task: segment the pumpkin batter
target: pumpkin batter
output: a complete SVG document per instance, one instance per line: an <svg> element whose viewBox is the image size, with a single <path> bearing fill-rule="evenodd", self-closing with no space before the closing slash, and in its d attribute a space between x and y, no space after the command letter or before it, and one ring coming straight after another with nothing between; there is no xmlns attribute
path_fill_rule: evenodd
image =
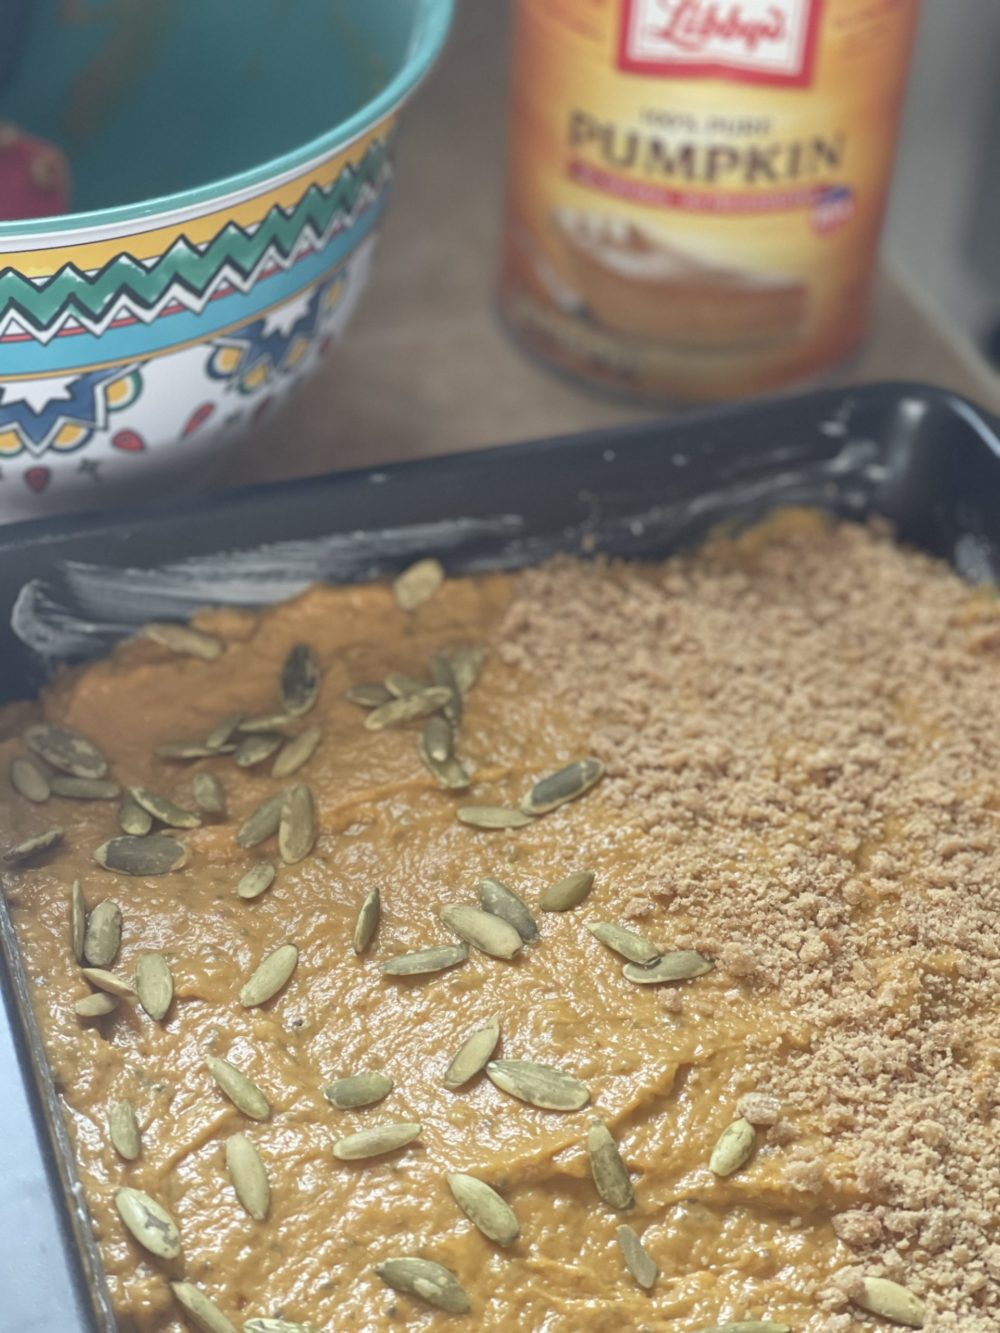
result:
<svg viewBox="0 0 1000 1333"><path fill-rule="evenodd" d="M997 1100L996 772L1000 770L997 607L944 569L872 532L797 515L648 569L563 562L523 574L451 579L417 610L402 611L387 586L320 588L264 613L204 612L195 622L226 645L211 662L139 638L46 689L35 714L20 706L2 715L0 799L11 843L58 823L64 844L5 875L6 889L123 1333L187 1329L167 1279L194 1282L234 1324L266 1315L338 1332L459 1327L551 1333L691 1332L737 1319L771 1319L802 1333L889 1328L851 1303L865 1274L892 1278L927 1302L926 1328L984 1333L999 1320L998 1174L988 1126ZM193 774L212 772L225 786L229 813L177 834L189 852L185 868L159 877L130 877L97 867L93 850L119 833L116 801L22 800L5 777L33 714L92 737L121 784L145 786L193 809ZM372 733L345 690L395 671L426 678L428 657L470 643L487 647L486 665L466 701L456 750L474 775L471 794L442 790L415 755L421 723ZM243 770L227 755L185 763L153 757L162 741L207 735L223 715L275 712L282 664L295 644L310 643L324 671L317 705L292 727L321 726L320 746L294 779L271 778L271 760ZM126 1001L110 1017L81 1021L72 1005L90 991L70 953L68 891L78 877L89 911L106 898L121 906L124 936L111 970L130 981L141 952L161 951L174 973L175 1000L162 1023ZM417 978L382 976L377 965L398 952L457 942L437 917L443 903L478 903L476 883L487 875L509 884L532 908L541 935L506 962L473 950L463 965ZM591 1105L570 1114L536 1109L503 1093L482 1074L451 1092L443 1075L464 1037L496 1016L502 1028L497 1055L560 1066L589 1088ZM607 774L591 791L521 829L482 832L455 819L462 804L516 804L536 779L588 754L603 759ZM309 857L283 866L273 840L245 852L234 831L266 796L301 780L315 796L320 834ZM706 975L664 986L634 985L585 922L626 924L666 949L699 949L716 964ZM373 1266L401 1254L433 1259L455 1273L472 1306L464 1320L385 1287ZM131 1239L113 1205L120 1185L142 1189L169 1211L182 1233L183 1259L158 1262ZM457 1170L485 1179L515 1208L521 1237L505 1249L486 1240L457 1207L444 1176ZM599 1201L586 1156L587 1129L596 1114L611 1129L632 1176L636 1206L620 1213ZM271 1182L265 1220L248 1217L226 1175L225 1141L239 1132L256 1144ZM340 1162L331 1145L352 1132L399 1120L423 1125L418 1140L384 1157ZM238 993L265 954L291 941L299 964L278 996L260 1007L242 1008ZM264 1091L273 1111L260 1123L243 1116L210 1078L205 1055L228 1058ZM707 1169L715 1142L742 1109L759 1122L751 1161L726 1179ZM332 1079L365 1070L383 1070L395 1085L384 1102L338 1111L322 1094ZM595 872L591 896L570 912L538 911L543 888L579 869ZM635 1228L661 1273L648 1292L627 1273L615 1235L622 1222ZM126 1162L108 1140L108 1107L125 1098L137 1109L142 1154ZM358 957L350 946L359 905L378 886L383 914L372 948ZM235 893L241 875L265 860L279 866L273 886L249 902Z"/></svg>

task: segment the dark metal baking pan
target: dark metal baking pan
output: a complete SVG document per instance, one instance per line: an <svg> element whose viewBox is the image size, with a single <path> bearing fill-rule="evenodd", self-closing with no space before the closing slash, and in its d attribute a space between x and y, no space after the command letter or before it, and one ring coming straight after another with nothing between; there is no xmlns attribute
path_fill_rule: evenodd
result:
<svg viewBox="0 0 1000 1333"><path fill-rule="evenodd" d="M229 492L124 512L67 517L0 529L0 701L30 697L57 667L100 654L148 618L182 618L204 604L260 605L287 598L313 581L363 581L393 573L418 556L434 552L452 573L524 566L559 551L657 558L692 542L721 520L749 521L777 505L810 503L856 519L879 513L894 522L901 539L948 559L971 580L994 580L1000 565L1000 436L995 419L956 395L919 384L885 384L822 392L590 434ZM2 1326L24 1333L115 1332L100 1265L28 997L28 987L5 908L0 902L0 975L8 1026L0 1029L0 1160L17 1164L18 1192L0 1191ZM33 1267L44 1279L24 1281Z"/></svg>

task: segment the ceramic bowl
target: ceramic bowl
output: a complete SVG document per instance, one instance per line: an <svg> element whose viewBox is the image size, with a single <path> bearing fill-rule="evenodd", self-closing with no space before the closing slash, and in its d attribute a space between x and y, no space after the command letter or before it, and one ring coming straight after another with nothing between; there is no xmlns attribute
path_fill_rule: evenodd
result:
<svg viewBox="0 0 1000 1333"><path fill-rule="evenodd" d="M211 474L249 425L305 376L342 332L369 274L375 238L388 200L398 109L439 53L450 22L453 0L156 0L0 0L5 35L0 63L0 117L66 154L72 179L71 213L0 224L0 518L5 520L177 491Z"/></svg>

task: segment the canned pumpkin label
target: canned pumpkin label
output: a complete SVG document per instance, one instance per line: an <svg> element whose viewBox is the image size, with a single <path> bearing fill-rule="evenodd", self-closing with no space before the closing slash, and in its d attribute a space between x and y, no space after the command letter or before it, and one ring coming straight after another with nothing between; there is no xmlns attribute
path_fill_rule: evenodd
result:
<svg viewBox="0 0 1000 1333"><path fill-rule="evenodd" d="M506 223L501 302L507 320L534 349L564 368L619 388L676 398L709 399L762 391L814 374L847 354L863 332L917 7L916 0L518 0L514 50Z"/></svg>

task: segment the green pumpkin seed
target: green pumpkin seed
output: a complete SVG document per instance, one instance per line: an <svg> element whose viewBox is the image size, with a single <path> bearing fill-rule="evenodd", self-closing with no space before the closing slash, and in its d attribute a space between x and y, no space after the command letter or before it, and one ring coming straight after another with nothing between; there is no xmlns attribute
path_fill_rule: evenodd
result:
<svg viewBox="0 0 1000 1333"><path fill-rule="evenodd" d="M504 920L481 909L463 904L447 904L440 910L439 917L443 924L468 943L491 957L510 960L521 948L523 941L516 929Z"/></svg>
<svg viewBox="0 0 1000 1333"><path fill-rule="evenodd" d="M284 738L280 733L269 731L247 734L238 744L233 754L233 759L237 766L243 768L253 767L271 757L283 744Z"/></svg>
<svg viewBox="0 0 1000 1333"><path fill-rule="evenodd" d="M239 1202L254 1220L263 1222L268 1212L270 1200L270 1190L267 1171L256 1147L244 1134L238 1133L228 1139L226 1145L226 1161L227 1169Z"/></svg>
<svg viewBox="0 0 1000 1333"><path fill-rule="evenodd" d="M293 647L283 665L279 685L279 694L283 708L289 714L297 717L309 711L318 698L321 676L321 667L310 645L300 643Z"/></svg>
<svg viewBox="0 0 1000 1333"><path fill-rule="evenodd" d="M450 659L453 674L456 684L463 694L467 693L477 681L486 657L486 652L485 648L468 646L457 649L453 652Z"/></svg>
<svg viewBox="0 0 1000 1333"><path fill-rule="evenodd" d="M579 1110L590 1101L590 1092L584 1085L561 1069L543 1064L520 1060L494 1060L485 1065L487 1074L496 1087L533 1106L543 1109L566 1111Z"/></svg>
<svg viewBox="0 0 1000 1333"><path fill-rule="evenodd" d="M178 870L184 866L187 860L187 853L184 846L169 836L161 835L142 837L123 835L101 845L94 853L94 859L103 868L133 876L158 876Z"/></svg>
<svg viewBox="0 0 1000 1333"><path fill-rule="evenodd" d="M242 1113L255 1120L264 1120L270 1115L270 1106L263 1092L245 1075L228 1060L206 1055L205 1062L209 1072L221 1090Z"/></svg>
<svg viewBox="0 0 1000 1333"><path fill-rule="evenodd" d="M465 766L456 758L452 756L444 760L438 760L431 756L427 748L426 734L422 734L417 741L417 753L422 762L444 789L452 790L465 790L471 785L471 778ZM431 721L440 720L432 718Z"/></svg>
<svg viewBox="0 0 1000 1333"><path fill-rule="evenodd" d="M524 902L507 886L496 879L484 878L479 883L478 890L483 909L503 920L515 928L525 942L537 938L539 932L534 918Z"/></svg>
<svg viewBox="0 0 1000 1333"><path fill-rule="evenodd" d="M175 1298L202 1333L237 1333L235 1326L199 1288L188 1282L172 1282L171 1287Z"/></svg>
<svg viewBox="0 0 1000 1333"><path fill-rule="evenodd" d="M527 813L537 816L550 812L559 806L580 796L596 784L603 775L604 767L600 760L593 758L578 760L538 781L521 802L521 808Z"/></svg>
<svg viewBox="0 0 1000 1333"><path fill-rule="evenodd" d="M393 1088L393 1080L386 1074L376 1071L364 1071L359 1073L338 1079L323 1089L324 1094L329 1102L338 1109L355 1109L375 1104L383 1100Z"/></svg>
<svg viewBox="0 0 1000 1333"><path fill-rule="evenodd" d="M345 694L345 698L358 706L368 708L376 708L391 701L394 697L382 681L359 682L349 687Z"/></svg>
<svg viewBox="0 0 1000 1333"><path fill-rule="evenodd" d="M518 810L508 807L492 805L461 806L457 811L458 820L467 826L488 830L521 828L533 822L532 817Z"/></svg>
<svg viewBox="0 0 1000 1333"><path fill-rule="evenodd" d="M93 743L73 730L43 721L28 727L23 736L26 745L54 768L76 777L98 779L105 777L108 767L107 760Z"/></svg>
<svg viewBox="0 0 1000 1333"><path fill-rule="evenodd" d="M393 585L393 591L397 604L402 611L411 612L427 601L435 594L444 582L445 572L440 562L433 558L424 558L411 565L395 578Z"/></svg>
<svg viewBox="0 0 1000 1333"><path fill-rule="evenodd" d="M791 1326L783 1323L763 1320L742 1320L719 1325L714 1325L695 1330L694 1333L792 1333Z"/></svg>
<svg viewBox="0 0 1000 1333"><path fill-rule="evenodd" d="M419 1122L401 1122L381 1125L343 1137L333 1144L333 1153L340 1160L348 1161L365 1159L395 1151L414 1141L420 1135L422 1127Z"/></svg>
<svg viewBox="0 0 1000 1333"><path fill-rule="evenodd" d="M240 1003L247 1008L259 1006L274 998L284 987L290 979L297 965L298 951L294 944L288 943L277 948L262 961L242 988L239 995Z"/></svg>
<svg viewBox="0 0 1000 1333"><path fill-rule="evenodd" d="M319 1333L313 1326L302 1323L282 1319L260 1318L253 1318L245 1322L243 1333Z"/></svg>
<svg viewBox="0 0 1000 1333"><path fill-rule="evenodd" d="M277 754L272 769L272 776L278 778L290 776L306 764L316 750L322 735L320 727L313 725L303 729L299 734L287 740Z"/></svg>
<svg viewBox="0 0 1000 1333"><path fill-rule="evenodd" d="M126 1099L112 1104L108 1116L108 1129L112 1145L121 1157L128 1161L134 1161L139 1157L141 1150L141 1136L134 1108Z"/></svg>
<svg viewBox="0 0 1000 1333"><path fill-rule="evenodd" d="M610 922L587 923L586 928L603 944L626 959L644 966L655 962L661 955L661 951L644 936L639 933Z"/></svg>
<svg viewBox="0 0 1000 1333"><path fill-rule="evenodd" d="M115 1191L114 1200L119 1216L136 1241L152 1254L163 1259L176 1259L181 1253L181 1239L176 1223L167 1211L147 1194L138 1189L123 1187Z"/></svg>
<svg viewBox="0 0 1000 1333"><path fill-rule="evenodd" d="M376 1275L388 1286L405 1294L418 1297L434 1307L450 1313L463 1314L469 1311L470 1303L467 1295L455 1276L450 1270L432 1261L416 1257L405 1256L388 1260L375 1266Z"/></svg>
<svg viewBox="0 0 1000 1333"><path fill-rule="evenodd" d="M576 908L589 896L595 880L594 872L580 871L569 875L544 890L540 898L540 908L545 911L567 911Z"/></svg>
<svg viewBox="0 0 1000 1333"><path fill-rule="evenodd" d="M237 732L246 734L278 733L283 737L289 727L294 724L295 719L285 711L264 714L247 716L241 719L237 726Z"/></svg>
<svg viewBox="0 0 1000 1333"><path fill-rule="evenodd" d="M218 752L230 741L243 719L243 715L238 713L231 713L223 717L209 733L205 738L204 745L209 751Z"/></svg>
<svg viewBox="0 0 1000 1333"><path fill-rule="evenodd" d="M212 774L204 771L194 773L193 782L193 792L196 803L201 810L208 814L223 817L227 814L227 803L225 790L219 779Z"/></svg>
<svg viewBox="0 0 1000 1333"><path fill-rule="evenodd" d="M119 1000L114 996L101 992L95 992L73 1003L74 1012L81 1018L87 1019L104 1017L115 1011L119 1005Z"/></svg>
<svg viewBox="0 0 1000 1333"><path fill-rule="evenodd" d="M276 834L279 828L285 793L281 792L267 798L258 805L241 826L235 836L235 842L244 849L253 848Z"/></svg>
<svg viewBox="0 0 1000 1333"><path fill-rule="evenodd" d="M449 689L451 697L444 707L444 716L455 730L461 725L464 709L463 697L455 679L450 659L442 654L433 655L430 664L431 676L433 684Z"/></svg>
<svg viewBox="0 0 1000 1333"><path fill-rule="evenodd" d="M446 1174L446 1181L458 1205L479 1231L489 1239L503 1246L513 1243L520 1236L520 1226L514 1210L492 1187L475 1177L464 1173L452 1172Z"/></svg>
<svg viewBox="0 0 1000 1333"><path fill-rule="evenodd" d="M487 1024L470 1034L463 1042L449 1064L444 1077L444 1086L453 1091L463 1085L485 1068L497 1045L500 1033L499 1019L493 1018Z"/></svg>
<svg viewBox="0 0 1000 1333"><path fill-rule="evenodd" d="M924 1302L912 1292L896 1282L880 1277L864 1277L862 1281L860 1291L852 1297L854 1303L867 1311L897 1324L915 1328L923 1328L926 1316L926 1308Z"/></svg>
<svg viewBox="0 0 1000 1333"><path fill-rule="evenodd" d="M384 975L401 976L422 975L441 971L466 961L468 957L468 948L464 945L457 946L437 946L398 955L379 964L379 969Z"/></svg>
<svg viewBox="0 0 1000 1333"><path fill-rule="evenodd" d="M139 635L176 654L191 656L207 661L212 661L218 658L224 650L224 644L217 636L185 624L170 622L149 622L140 629Z"/></svg>
<svg viewBox="0 0 1000 1333"><path fill-rule="evenodd" d="M49 799L51 789L49 781L42 769L31 759L20 757L14 759L10 766L10 781L15 790L26 799L34 803L41 803Z"/></svg>
<svg viewBox="0 0 1000 1333"><path fill-rule="evenodd" d="M61 842L64 836L64 830L59 827L53 827L41 833L27 838L5 851L0 859L5 865L14 866L30 860Z"/></svg>
<svg viewBox="0 0 1000 1333"><path fill-rule="evenodd" d="M118 783L108 779L97 779L68 776L55 776L50 785L52 794L63 798L90 801L117 799L121 794L121 788Z"/></svg>
<svg viewBox="0 0 1000 1333"><path fill-rule="evenodd" d="M728 1126L718 1139L710 1157L709 1168L717 1177L729 1177L745 1165L753 1152L756 1140L755 1128L745 1119L741 1117Z"/></svg>
<svg viewBox="0 0 1000 1333"><path fill-rule="evenodd" d="M430 759L439 764L444 764L453 757L454 734L450 723L442 716L432 716L426 721L422 735L423 745Z"/></svg>
<svg viewBox="0 0 1000 1333"><path fill-rule="evenodd" d="M622 970L626 979L639 984L655 984L695 978L711 971L714 965L711 961L695 950L677 950L664 953L659 958L649 965L626 963Z"/></svg>
<svg viewBox="0 0 1000 1333"><path fill-rule="evenodd" d="M197 814L180 806L168 798L142 787L132 787L129 792L135 802L155 819L164 824L174 828L189 829L200 826L201 820Z"/></svg>
<svg viewBox="0 0 1000 1333"><path fill-rule="evenodd" d="M401 672L390 672L385 678L384 684L386 689L393 698L404 698L419 693L428 688L431 682L417 678Z"/></svg>
<svg viewBox="0 0 1000 1333"><path fill-rule="evenodd" d="M381 911L380 891L376 888L370 891L364 899L356 917L352 938L352 945L355 953L360 956L366 952L374 937L378 927Z"/></svg>
<svg viewBox="0 0 1000 1333"><path fill-rule="evenodd" d="M122 928L122 913L120 907L111 900L103 900L93 909L88 918L85 932L83 953L86 962L96 967L107 967L113 962L120 948Z"/></svg>
<svg viewBox="0 0 1000 1333"><path fill-rule="evenodd" d="M223 753L232 752L235 746L231 747L225 744L214 747L209 746L203 741L178 739L161 742L154 749L154 753L157 757L172 760L192 760L202 758L211 758Z"/></svg>
<svg viewBox="0 0 1000 1333"><path fill-rule="evenodd" d="M85 966L80 969L81 975L95 987L104 992L120 998L135 999L135 991L127 982L106 969L98 967Z"/></svg>
<svg viewBox="0 0 1000 1333"><path fill-rule="evenodd" d="M281 809L278 835L280 856L286 864L293 864L302 860L312 851L317 835L317 826L315 805L311 789L304 784L296 784L286 792Z"/></svg>
<svg viewBox="0 0 1000 1333"><path fill-rule="evenodd" d="M74 880L70 892L70 935L71 949L74 960L78 963L82 963L84 958L84 945L86 930L86 907L82 888L79 880Z"/></svg>
<svg viewBox="0 0 1000 1333"><path fill-rule="evenodd" d="M592 1176L598 1193L603 1202L614 1209L623 1210L631 1208L634 1204L634 1194L627 1167L612 1135L605 1124L598 1119L593 1119L588 1129L587 1146Z"/></svg>
<svg viewBox="0 0 1000 1333"><path fill-rule="evenodd" d="M647 1290L653 1286L659 1274L659 1268L642 1244L640 1237L631 1226L622 1225L617 1228L617 1238L626 1267L638 1285Z"/></svg>
<svg viewBox="0 0 1000 1333"><path fill-rule="evenodd" d="M118 822L123 832L133 836L144 836L150 832L153 823L152 816L136 802L127 791L118 809Z"/></svg>
<svg viewBox="0 0 1000 1333"><path fill-rule="evenodd" d="M143 952L136 961L135 988L141 1006L150 1018L158 1022L162 1021L169 1010L173 997L173 980L170 967L165 957L158 952Z"/></svg>
<svg viewBox="0 0 1000 1333"><path fill-rule="evenodd" d="M426 717L442 708L450 698L451 692L443 687L432 686L412 695L393 699L369 712L364 721L365 728L374 732Z"/></svg>
<svg viewBox="0 0 1000 1333"><path fill-rule="evenodd" d="M252 900L264 893L273 884L276 874L276 868L271 863L261 863L253 867L242 876L237 887L237 895L244 900Z"/></svg>

